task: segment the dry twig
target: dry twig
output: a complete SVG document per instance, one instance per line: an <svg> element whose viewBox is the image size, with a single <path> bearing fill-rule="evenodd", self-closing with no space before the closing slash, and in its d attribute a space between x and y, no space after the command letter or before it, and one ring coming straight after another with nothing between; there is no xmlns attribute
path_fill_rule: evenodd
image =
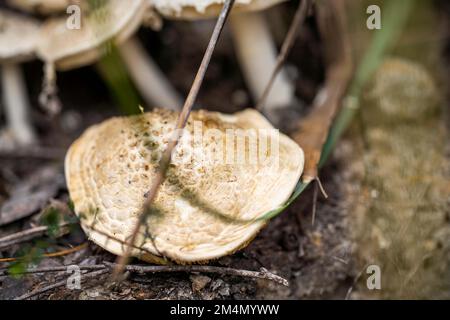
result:
<svg viewBox="0 0 450 320"><path fill-rule="evenodd" d="M266 268L261 268L260 271L252 271L229 268L218 267L214 266L205 266L199 265L183 266L178 265L168 266L149 266L129 265L125 267L125 271L140 273L175 273L179 272L190 273L210 273L231 276L236 276L243 277L264 279L272 281L285 286L289 286L289 281L275 274L270 272ZM118 264L104 263L115 268Z"/></svg>
<svg viewBox="0 0 450 320"><path fill-rule="evenodd" d="M20 244L34 239L40 237L44 236L47 232L49 228L48 226L38 226L40 227L35 227L0 238L0 251L5 250L9 248L14 245ZM57 226L60 228L64 228L72 224L70 223L64 223Z"/></svg>
<svg viewBox="0 0 450 320"><path fill-rule="evenodd" d="M106 232L100 230L96 228L94 227L96 226L88 226L87 228L99 234L104 236L110 240L115 241L125 246L130 246L135 249L138 249L147 253L153 255L154 253L147 249L143 247L140 247L135 244L134 244L129 241L125 241L118 238L110 235Z"/></svg>
<svg viewBox="0 0 450 320"><path fill-rule="evenodd" d="M309 115L300 122L297 130L293 135L294 140L298 142L305 152L305 167L303 177L303 182L308 183L318 179L318 166L322 152L323 146L327 138L332 122L340 107L353 73L353 66L350 37L346 23L346 0L337 0L317 3L317 12L320 31L325 45L325 52L328 66L326 74L326 79L324 87L318 94L313 104L313 108Z"/></svg>
<svg viewBox="0 0 450 320"><path fill-rule="evenodd" d="M302 0L300 3L286 37L283 43L280 53L277 58L277 62L276 66L271 75L271 77L266 87L255 108L260 111L263 110L265 103L277 76L281 70L291 50L295 43L298 32L300 28L303 24L308 13L311 5L311 0Z"/></svg>
<svg viewBox="0 0 450 320"><path fill-rule="evenodd" d="M57 252L44 254L41 256L48 258L58 257L68 255L75 252L79 251L87 247L89 243L84 243L84 244L68 249L62 250ZM19 257L15 258L0 258L0 263L6 263L18 261L22 259L24 259L24 257Z"/></svg>
<svg viewBox="0 0 450 320"><path fill-rule="evenodd" d="M137 236L141 227L149 213L152 205L158 193L159 188L164 181L172 156L173 151L176 147L184 129L201 86L214 50L222 31L229 14L234 4L234 0L226 0L218 19L208 46L190 91L177 122L175 129L173 138L169 141L168 145L161 158L158 171L153 179L153 183L147 195L142 212L139 217L135 227L132 233L130 243L135 244ZM118 276L122 273L129 259L132 250L132 246L127 246L123 255L119 259L113 274L113 278L117 280Z"/></svg>
<svg viewBox="0 0 450 320"><path fill-rule="evenodd" d="M151 273L197 273L218 274L224 276L235 276L247 278L262 279L272 281L281 285L289 286L288 280L268 271L267 269L261 267L260 271L253 271L213 266L194 265L190 266L154 266L132 265L125 266L125 270L134 273L146 274ZM67 271L67 266L60 266L56 267L36 268L27 269L19 274L32 274L58 272L62 272ZM114 263L104 262L104 264L79 266L80 270L94 271L101 270L105 270L110 271L118 265ZM9 274L8 269L0 269L0 276L5 276Z"/></svg>
<svg viewBox="0 0 450 320"><path fill-rule="evenodd" d="M36 290L18 297L13 300L25 300L47 292L54 289L62 287L68 284L66 279L56 283ZM95 278L99 276L108 272L108 269L104 269L97 271L93 272L84 274L81 278L81 281L84 281L90 278Z"/></svg>

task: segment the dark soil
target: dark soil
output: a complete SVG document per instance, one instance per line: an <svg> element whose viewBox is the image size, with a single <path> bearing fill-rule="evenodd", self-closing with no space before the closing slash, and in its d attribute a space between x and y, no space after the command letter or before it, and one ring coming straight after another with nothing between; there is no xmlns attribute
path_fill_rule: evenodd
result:
<svg viewBox="0 0 450 320"><path fill-rule="evenodd" d="M232 256L223 258L212 264L256 271L264 267L288 279L292 286L286 288L267 281L208 275L205 288L199 291L192 291L198 275L185 274L173 275L132 276L113 291L103 285L104 281L90 281L84 286L92 288L81 291L55 290L38 297L51 299L128 298L190 299L201 298L245 299L260 298L344 298L352 277L352 264L349 253L351 244L345 210L340 203L339 181L332 175L325 174L325 186L332 196L327 202L319 200L315 225L311 225L312 191L308 192L288 210L270 223L246 249ZM42 64L30 63L24 67L33 104L37 107L33 111L34 122L39 131L44 146L65 150L72 140L86 127L119 112L107 89L93 68L89 67L57 75L61 99L64 103L64 111L58 119L51 120L45 117L36 105L40 89ZM161 32L141 31L140 36L155 59L181 93L187 94L213 26L209 21L195 25L179 22L166 24ZM216 51L198 100L198 106L224 112L233 112L254 104L248 96L234 54L229 34L225 33ZM323 67L319 41L313 20L309 19L307 28L301 33L289 64L298 69L297 94L306 104L312 100L322 79ZM4 200L8 199L8 192L18 183L43 167L53 163L62 170L62 158L50 161L11 154L0 156L1 178ZM9 278L0 280L2 298L12 298L30 290L50 284L67 276L63 273L28 276L20 279ZM91 243L88 248L61 258L43 259L38 266L54 266L71 264L100 263L105 260L114 261L114 257ZM0 236L29 227L29 218L0 229ZM63 187L54 198L65 201L69 197ZM16 254L21 247L17 247L2 253L4 257ZM282 10L278 15L288 22L292 14ZM56 247L74 240L66 237L57 241ZM84 239L77 239L72 244L82 243ZM277 30L281 34L286 30Z"/></svg>
<svg viewBox="0 0 450 320"><path fill-rule="evenodd" d="M315 221L312 225L313 199L313 187L308 190L277 218L273 219L248 247L233 255L214 261L211 265L250 270L258 270L263 267L289 280L290 286L286 287L267 281L212 274L172 274L142 275L130 274L127 280L116 286L106 284L107 275L83 283L83 290L69 290L64 287L39 295L35 299L276 299L344 299L359 277L361 271L355 255L356 245L352 238L352 207L345 193L354 182L346 169L346 158L340 155L328 163L321 175L323 185L329 196L326 200L319 193ZM32 157L26 149L23 153L0 154L0 208L18 184L28 181L31 175L51 165L61 175L64 152L73 140L88 126L120 112L93 66L58 75L58 82L65 111L56 119L48 119L38 107L37 98L41 88L42 64L35 62L26 65L25 70L33 106L34 125L38 128L42 145L56 152L55 159L48 160L48 152L38 150ZM140 36L155 59L181 93L187 94L207 43L212 24L205 22L195 26L187 23L166 23L162 32L141 31ZM215 54L198 100L198 106L224 112L233 112L250 106L254 103L248 95L234 55L230 37L226 32ZM308 18L308 27L302 31L288 63L296 68L297 95L306 107L312 101L323 79L323 65L321 47L313 19ZM62 272L31 275L19 278L0 277L0 299L10 299L67 278L67 274ZM105 261L114 261L115 257L90 242L88 247L72 254L57 258L44 258L38 264L39 268L75 264L96 264ZM78 229L70 234L52 241L50 250L56 250L85 243L86 239ZM33 217L28 217L0 228L0 237L28 228L34 223ZM68 195L63 183L46 201L45 208L52 198L68 203ZM0 257L19 256L24 247L18 245L0 253ZM291 20L292 11L282 10L276 14L287 22ZM273 24L274 34L284 34L277 25ZM359 289L362 296L371 297L369 292ZM34 210L33 215L38 214L40 210ZM23 202L29 200L25 194ZM31 245L39 245L38 240ZM0 263L0 268L8 265ZM307 112L307 107L300 111Z"/></svg>

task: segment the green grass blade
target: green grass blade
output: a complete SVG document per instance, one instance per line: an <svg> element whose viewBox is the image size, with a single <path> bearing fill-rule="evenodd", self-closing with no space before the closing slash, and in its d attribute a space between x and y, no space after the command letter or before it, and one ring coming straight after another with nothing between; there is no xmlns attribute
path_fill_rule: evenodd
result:
<svg viewBox="0 0 450 320"><path fill-rule="evenodd" d="M363 88L372 76L382 61L385 54L402 31L415 4L416 0L398 0L394 1L388 1L382 11L383 16L382 20L383 22L381 30L374 31L375 35L366 53L356 71L355 77L350 87L349 94L345 101L342 109L337 117L324 146L319 166L323 166L329 157L337 142L349 125L359 107L359 97Z"/></svg>
<svg viewBox="0 0 450 320"><path fill-rule="evenodd" d="M140 112L139 105L141 105L141 100L130 78L117 49L114 45L110 45L108 52L100 61L97 65L97 69L107 85L114 99L118 105L122 113L129 115L137 114Z"/></svg>
<svg viewBox="0 0 450 320"><path fill-rule="evenodd" d="M261 217L255 220L258 221L268 220L275 217L281 213L288 207L292 204L292 202L298 198L306 189L310 183L311 182L305 183L300 181L297 185L293 193L289 199L288 198L287 202L280 207L274 210L268 212Z"/></svg>
<svg viewBox="0 0 450 320"><path fill-rule="evenodd" d="M356 113L359 108L359 97L362 89L369 80L382 61L385 54L395 40L401 32L414 6L416 0L397 0L395 1L388 1L382 11L384 15L382 29L377 31L373 31L375 35L367 51L358 67L353 81L350 87L348 97L344 100L342 109L335 120L323 149L319 166L322 167L328 159L338 140L349 126ZM283 211L296 199L305 191L310 183L305 183L299 182L294 192L287 202L279 208L271 211L262 216L259 220L265 220L270 219L278 215Z"/></svg>

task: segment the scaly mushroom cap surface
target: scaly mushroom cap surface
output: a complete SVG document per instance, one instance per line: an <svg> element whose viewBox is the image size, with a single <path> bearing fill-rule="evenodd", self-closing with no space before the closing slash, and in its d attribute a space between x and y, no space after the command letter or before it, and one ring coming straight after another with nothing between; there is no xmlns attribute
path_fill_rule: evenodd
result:
<svg viewBox="0 0 450 320"><path fill-rule="evenodd" d="M119 44L129 38L139 27L148 9L148 3L143 0L124 1L122 0L109 0L101 7L86 13L82 16L82 25L80 29L69 29L66 25L67 18L62 18L52 19L43 25L38 48L38 55L45 61L55 63L58 69L65 70L79 67L93 63L102 55L107 48L105 44L109 41Z"/></svg>
<svg viewBox="0 0 450 320"><path fill-rule="evenodd" d="M153 6L163 15L170 18L189 19L193 20L203 18L209 18L217 16L220 12L225 0L150 0ZM265 9L288 0L236 0L233 10L233 12L257 11Z"/></svg>
<svg viewBox="0 0 450 320"><path fill-rule="evenodd" d="M251 109L232 115L203 111L193 111L176 151L165 181L160 188L152 210L135 243L140 249L134 248L132 255L146 261L162 263L162 256L179 263L203 262L232 253L248 244L265 224L265 220L255 220L272 210L279 208L291 195L302 173L304 161L303 151L296 143L273 128L261 114ZM117 255L124 254L124 241L128 240L141 212L145 198L156 172L159 161L157 155L162 153L173 133L178 113L167 110L157 110L138 116L114 118L89 128L69 149L65 165L67 183L76 212L87 235L100 246ZM237 136L244 132L252 135L244 145L245 154L250 156L250 150L259 150L261 154L257 161L238 161L239 152ZM236 159L223 157L229 151ZM210 154L210 160L201 160L201 156ZM202 140L194 139L197 131Z"/></svg>
<svg viewBox="0 0 450 320"><path fill-rule="evenodd" d="M72 4L73 0L7 0L10 5L12 6L28 12L35 12L43 14L50 14L62 12L66 10L68 6Z"/></svg>
<svg viewBox="0 0 450 320"><path fill-rule="evenodd" d="M28 59L34 55L37 42L37 35L39 31L39 25L35 20L4 10L0 10L0 62L20 62Z"/></svg>

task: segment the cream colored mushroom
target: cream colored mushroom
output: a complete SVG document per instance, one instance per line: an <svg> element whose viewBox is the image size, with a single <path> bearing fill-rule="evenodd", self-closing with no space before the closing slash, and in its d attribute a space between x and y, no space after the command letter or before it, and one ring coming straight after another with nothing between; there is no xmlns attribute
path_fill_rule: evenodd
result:
<svg viewBox="0 0 450 320"><path fill-rule="evenodd" d="M287 0L237 0L230 20L230 24L238 59L242 67L245 79L256 102L261 97L275 67L277 59L277 49L264 17L260 11L276 5ZM149 0L160 13L168 18L183 19L191 20L216 16L225 0ZM288 78L285 71L281 71L275 81L270 94L267 99L264 112L269 115L276 113L275 109L287 107L292 104L295 100L293 83Z"/></svg>
<svg viewBox="0 0 450 320"><path fill-rule="evenodd" d="M257 111L251 109L232 115L203 111L194 111L175 153L166 178L153 205L153 212L148 218L139 235L136 244L139 248L132 251L132 255L148 262L162 262L163 257L179 263L203 262L232 253L247 245L266 223L261 217L266 213L283 205L292 193L302 173L304 161L303 150L293 141L273 128L267 120ZM178 114L168 110L156 110L139 116L114 118L89 128L70 148L66 156L65 169L69 192L82 226L89 238L100 246L117 255L124 254L124 244L130 237L157 169L158 159L172 136ZM257 158L250 156L253 151L257 154Z"/></svg>
<svg viewBox="0 0 450 320"><path fill-rule="evenodd" d="M79 30L73 30L66 27L66 19L62 18L53 19L45 23L42 29L40 42L38 46L38 54L49 66L53 65L60 70L69 70L96 62L108 49L108 42L114 43L118 48L133 80L148 104L157 106L166 105L173 109L180 108L182 104L181 99L168 81L146 53L138 41L133 35L148 15L148 3L143 0L124 1L120 0L108 0L103 6L90 11L83 15L82 26ZM52 79L52 68L47 68L49 71L47 77Z"/></svg>
<svg viewBox="0 0 450 320"><path fill-rule="evenodd" d="M33 143L36 139L34 131L29 120L29 103L27 91L21 68L19 64L33 58L36 44L36 36L39 31L39 24L30 18L6 11L7 10L0 10L0 60L3 102L5 107L5 113L8 127L14 141L12 142L22 145L28 145Z"/></svg>
<svg viewBox="0 0 450 320"><path fill-rule="evenodd" d="M43 14L51 14L55 13L64 12L67 8L69 6L77 0L6 0L12 6L28 12L35 12Z"/></svg>

